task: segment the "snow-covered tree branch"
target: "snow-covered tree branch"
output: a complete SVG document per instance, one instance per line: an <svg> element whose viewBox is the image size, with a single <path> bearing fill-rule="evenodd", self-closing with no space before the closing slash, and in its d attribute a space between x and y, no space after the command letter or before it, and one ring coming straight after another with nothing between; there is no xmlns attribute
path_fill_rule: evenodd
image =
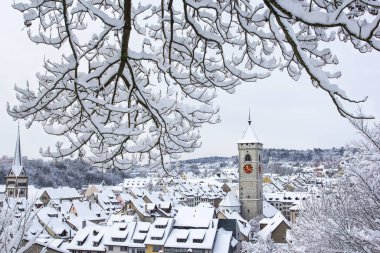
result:
<svg viewBox="0 0 380 253"><path fill-rule="evenodd" d="M380 203L380 179L379 175L380 167L380 152L378 139L371 138L370 142L369 140L355 148L353 153L349 155L342 165L345 170L345 175L341 178L337 180L336 186L332 190L321 195L320 199L313 199L309 202L305 202L298 218L297 223L293 225L291 232L292 236L292 248L297 252L376 252L380 247L380 215L379 211ZM380 132L378 129L365 132L378 136Z"/></svg>
<svg viewBox="0 0 380 253"><path fill-rule="evenodd" d="M25 199L9 199L9 202L5 202L4 206L0 208L0 252L8 253L23 252L30 244L24 245L23 241L24 237L28 230L34 217L35 217L35 213L33 210L33 205L27 204Z"/></svg>
<svg viewBox="0 0 380 253"><path fill-rule="evenodd" d="M361 52L367 52L372 49L379 50L379 26L378 1L341 1L299 0L228 1L184 0L180 1L66 0L19 0L12 6L23 13L30 40L38 44L44 44L61 49L63 53L61 61L49 60L44 61L45 73L38 73L38 89L15 87L20 105L7 108L12 117L27 119L29 125L40 121L47 133L66 137L70 144L57 143L56 148L42 153L47 156L62 157L84 150L89 151L88 158L94 163L112 165L121 168L127 168L141 161L149 162L151 166L164 166L164 156L175 157L179 153L192 151L200 145L199 127L206 123L218 123L218 108L212 103L218 89L233 93L236 86L243 81L250 82L269 77L274 69L286 70L291 78L297 80L303 72L310 77L312 84L326 92L342 116L354 119L368 118L362 114L355 114L345 109L344 103L360 103L366 100L349 98L336 80L341 72L330 73L330 66L338 64L338 60L327 46L337 37L342 41L349 41Z"/></svg>

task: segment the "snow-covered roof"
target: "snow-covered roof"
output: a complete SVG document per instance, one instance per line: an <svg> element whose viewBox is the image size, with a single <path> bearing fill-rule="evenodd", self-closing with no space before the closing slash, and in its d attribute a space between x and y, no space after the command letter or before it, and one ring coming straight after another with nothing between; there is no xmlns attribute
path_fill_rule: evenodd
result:
<svg viewBox="0 0 380 253"><path fill-rule="evenodd" d="M128 243L128 247L138 247L145 248L145 244L144 243L147 236L148 231L151 224L147 222L137 222L137 224L132 237L130 241Z"/></svg>
<svg viewBox="0 0 380 253"><path fill-rule="evenodd" d="M111 226L112 224L119 223L123 223L123 224L132 222L135 218L135 216L133 215L125 215L114 214L110 215L107 221L107 226Z"/></svg>
<svg viewBox="0 0 380 253"><path fill-rule="evenodd" d="M215 253L228 253L229 251L232 238L232 231L226 231L225 229L221 228L217 231L217 234L213 250L212 252Z"/></svg>
<svg viewBox="0 0 380 253"><path fill-rule="evenodd" d="M46 249L49 253L49 250L51 250L54 252L70 253L69 252L69 250L67 250L67 246L70 244L68 242L61 239L49 238L44 238L38 237L34 242L34 243L39 245Z"/></svg>
<svg viewBox="0 0 380 253"><path fill-rule="evenodd" d="M259 222L262 223L267 223L267 224L263 229L258 232L258 235L265 240L269 238L270 237L272 232L283 222L289 227L290 227L290 223L289 222L281 213L282 212L278 212L275 216L269 219L267 218L263 218L266 220Z"/></svg>
<svg viewBox="0 0 380 253"><path fill-rule="evenodd" d="M207 228L173 228L165 244L165 248L181 248L190 249L188 248L197 249L212 249L214 245L218 224L218 220L214 218ZM202 234L200 233L204 233L204 239L199 239Z"/></svg>
<svg viewBox="0 0 380 253"><path fill-rule="evenodd" d="M64 186L65 187L53 188L49 187L47 188L43 188L43 190L45 190L51 199L55 200L62 199L77 199L81 198L81 196L75 188Z"/></svg>
<svg viewBox="0 0 380 253"><path fill-rule="evenodd" d="M88 226L78 231L67 248L68 249L72 251L78 250L85 251L100 251L104 252L105 251L105 247L104 246L101 242L108 228L97 225L91 225L93 226Z"/></svg>
<svg viewBox="0 0 380 253"><path fill-rule="evenodd" d="M13 165L11 169L16 177L20 176L23 171L24 171L25 176L26 174L22 165Z"/></svg>
<svg viewBox="0 0 380 253"><path fill-rule="evenodd" d="M247 237L249 236L249 233L251 229L251 225L243 218L242 218L238 212L234 211L231 212L227 210L226 210L222 212L226 219L236 219L240 232Z"/></svg>
<svg viewBox="0 0 380 253"><path fill-rule="evenodd" d="M77 216L91 221L105 220L108 217L104 211L99 205L95 203L91 203L90 201L74 201L72 205L75 209Z"/></svg>
<svg viewBox="0 0 380 253"><path fill-rule="evenodd" d="M101 192L95 193L96 198L97 196L98 203L105 211L107 214L111 214L120 209L121 209L121 206L114 193L110 190L104 190Z"/></svg>
<svg viewBox="0 0 380 253"><path fill-rule="evenodd" d="M178 213L175 219L174 227L184 227L203 228L207 228L212 220L214 216L214 208L196 207L189 207L186 206L178 208Z"/></svg>
<svg viewBox="0 0 380 253"><path fill-rule="evenodd" d="M123 188L141 188L146 187L148 186L150 182L150 178L146 178L137 177L133 178L125 178L123 184Z"/></svg>
<svg viewBox="0 0 380 253"><path fill-rule="evenodd" d="M268 218L270 218L276 215L279 211L278 209L266 201L264 199L263 204L263 215Z"/></svg>
<svg viewBox="0 0 380 253"><path fill-rule="evenodd" d="M150 227L145 243L147 245L164 245L170 233L170 231L172 227L173 222L173 218L162 218L158 217L155 221Z"/></svg>
<svg viewBox="0 0 380 253"><path fill-rule="evenodd" d="M54 208L50 207L45 207L40 209L37 213L37 216L41 224L43 224L56 234L59 235L66 231L66 235L63 235L63 237L68 237L70 233L74 234L75 233L65 221L63 218L62 214L58 212Z"/></svg>
<svg viewBox="0 0 380 253"><path fill-rule="evenodd" d="M116 223L112 225L109 229L109 231L105 236L103 243L105 245L121 246L125 246L131 239L133 235L133 232L136 226L136 222L130 222L128 223Z"/></svg>
<svg viewBox="0 0 380 253"><path fill-rule="evenodd" d="M229 191L221 202L220 201L219 207L240 207L241 205L238 199L234 193L230 192Z"/></svg>
<svg viewBox="0 0 380 253"><path fill-rule="evenodd" d="M197 207L208 208L215 208L210 204L212 203L206 202L200 202L197 206Z"/></svg>
<svg viewBox="0 0 380 253"><path fill-rule="evenodd" d="M251 125L248 125L247 129L244 132L242 137L238 142L238 144L249 143L261 143L253 129Z"/></svg>

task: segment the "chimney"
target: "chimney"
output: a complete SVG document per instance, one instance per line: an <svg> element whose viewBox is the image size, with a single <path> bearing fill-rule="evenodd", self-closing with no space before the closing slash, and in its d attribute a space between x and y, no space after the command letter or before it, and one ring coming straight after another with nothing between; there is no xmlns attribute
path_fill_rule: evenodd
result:
<svg viewBox="0 0 380 253"><path fill-rule="evenodd" d="M91 211L92 208L92 204L90 200L89 202L89 208Z"/></svg>
<svg viewBox="0 0 380 253"><path fill-rule="evenodd" d="M86 219L82 220L82 229L86 227L86 220L84 220Z"/></svg>

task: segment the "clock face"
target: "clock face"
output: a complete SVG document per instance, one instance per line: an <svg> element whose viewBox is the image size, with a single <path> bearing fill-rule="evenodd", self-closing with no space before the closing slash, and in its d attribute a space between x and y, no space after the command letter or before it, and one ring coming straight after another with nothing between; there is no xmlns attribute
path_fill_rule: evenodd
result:
<svg viewBox="0 0 380 253"><path fill-rule="evenodd" d="M252 172L253 170L253 168L251 164L245 164L243 167L244 172L248 174Z"/></svg>

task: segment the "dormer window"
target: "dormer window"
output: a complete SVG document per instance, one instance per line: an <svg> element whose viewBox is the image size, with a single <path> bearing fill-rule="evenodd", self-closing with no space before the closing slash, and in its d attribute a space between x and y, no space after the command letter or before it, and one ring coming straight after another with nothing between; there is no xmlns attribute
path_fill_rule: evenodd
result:
<svg viewBox="0 0 380 253"><path fill-rule="evenodd" d="M120 238L112 237L112 241L117 242L125 242L126 238Z"/></svg>
<svg viewBox="0 0 380 253"><path fill-rule="evenodd" d="M63 237L61 236L66 236L67 235L67 231L66 230L62 230L64 231L60 234L58 235L60 236Z"/></svg>

